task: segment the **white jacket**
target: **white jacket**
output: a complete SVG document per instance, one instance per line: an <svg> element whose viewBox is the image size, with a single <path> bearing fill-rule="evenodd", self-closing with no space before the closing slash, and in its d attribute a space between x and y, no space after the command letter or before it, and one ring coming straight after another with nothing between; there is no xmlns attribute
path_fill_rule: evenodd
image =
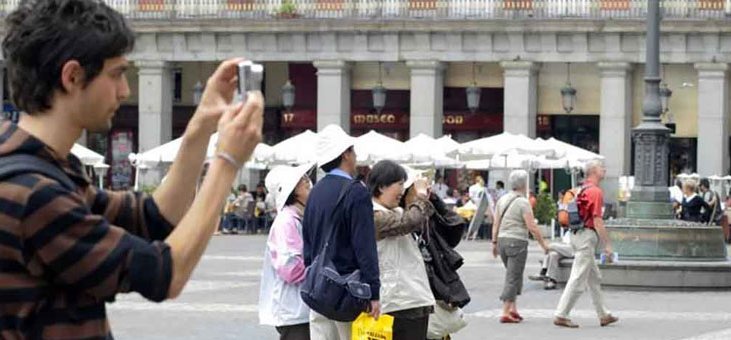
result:
<svg viewBox="0 0 731 340"><path fill-rule="evenodd" d="M305 268L302 253L303 246L301 217L294 206L286 206L278 215L274 221L269 233L262 271L259 302L259 318L261 324L273 326L285 326L309 323L309 308L302 300L300 296L300 287L305 275Z"/></svg>
<svg viewBox="0 0 731 340"><path fill-rule="evenodd" d="M380 300L383 312L387 313L410 309L436 305L429 283L423 258L416 239L412 234L393 237L390 237L377 241L377 245L380 273L381 288L380 293ZM390 210L373 201L374 211L382 211L403 214L403 209L399 208Z"/></svg>

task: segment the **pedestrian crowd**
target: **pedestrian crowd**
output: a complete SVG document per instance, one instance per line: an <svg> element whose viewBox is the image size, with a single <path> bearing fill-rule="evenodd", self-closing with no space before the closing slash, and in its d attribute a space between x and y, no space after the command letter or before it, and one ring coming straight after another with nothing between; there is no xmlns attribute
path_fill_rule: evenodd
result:
<svg viewBox="0 0 731 340"><path fill-rule="evenodd" d="M125 55L134 49L135 35L121 15L102 1L85 0L24 1L7 17L2 48L13 102L24 112L18 122L0 122L0 196L5 206L0 304L2 338L20 339L113 338L105 306L120 293L136 292L154 302L179 297L217 228L223 233L268 232L260 288L259 315L262 324L274 326L282 339L351 339L353 321L364 312L377 319L384 313L393 317L392 339L444 339L467 325L462 310L472 299L458 272L465 260L455 249L465 237L467 222L461 215L486 207L492 222L493 254L499 254L506 270L501 323L518 323L523 320L515 301L520 294L530 232L550 257L551 245L546 245L534 222L531 197L525 184L526 172L512 172L507 190L501 182L490 196L480 176L466 192L452 190L439 178L433 186L420 172L387 160L376 163L366 177L358 180L354 140L335 125L321 131L316 164L275 167L251 193L245 185L229 190L239 170L251 156L262 136L264 96L258 91L237 91L248 99L234 103L242 58L224 61L208 80L199 103L183 134L181 147L164 181L153 193L113 192L94 187L70 149L83 132L108 133L115 111L130 94L125 72L130 67ZM585 285L589 287L602 326L618 321L604 306L593 251L601 240L608 255L612 250L601 219L603 165L590 162L585 183L576 196L582 226L570 231L575 266L556 312L555 325L576 328L568 316ZM218 131L218 142L213 157L205 163L209 139ZM326 175L312 185L314 168L320 168ZM542 277L551 276L550 264Z"/></svg>
<svg viewBox="0 0 731 340"><path fill-rule="evenodd" d="M561 242L547 244L537 225L528 188L528 173L522 170L511 172L506 185L500 181L492 192L499 197L496 201L485 204L492 196L481 177L476 177L466 193L450 189L441 177L430 183L422 172L387 160L377 162L366 176L358 177L353 139L337 127L329 126L320 133L317 163L297 167L277 166L266 177L266 188L275 195L277 214L267 239L260 297L260 320L262 324L274 326L282 339L350 339L354 320L362 311L377 319L385 313L393 317L392 339L446 339L466 325L462 309L472 300L457 271L465 261L454 248L465 239L476 237L468 234L464 207L471 204L476 212L481 204L488 207L492 226L486 238L492 238L492 253L501 260L505 268L505 281L500 299L503 305L500 323L519 323L524 320L517 307L517 298L522 292L523 278L531 234L544 251L543 268L533 279L544 281L546 289L556 289L558 264L563 258L573 258L571 274L555 313L554 324L561 327L579 327L570 320L570 313L584 289L588 287L601 327L619 321L605 306L601 290L599 270L595 258L595 250L601 243L604 254L612 254L611 244L603 225L603 194L599 186L605 171L602 162L589 162L583 186L571 190L575 197L564 203L576 202L582 223L579 228L566 228ZM313 187L311 179L318 166L325 174Z"/></svg>
<svg viewBox="0 0 731 340"><path fill-rule="evenodd" d="M725 226L728 222L726 211L731 206L727 200L731 197L731 193L726 195L727 201L723 201L719 193L711 188L710 181L707 177L699 180L693 178L689 178L684 180L676 179L675 185L669 188L670 194L670 200L673 204L675 210L676 218L686 221L703 223L712 225Z"/></svg>

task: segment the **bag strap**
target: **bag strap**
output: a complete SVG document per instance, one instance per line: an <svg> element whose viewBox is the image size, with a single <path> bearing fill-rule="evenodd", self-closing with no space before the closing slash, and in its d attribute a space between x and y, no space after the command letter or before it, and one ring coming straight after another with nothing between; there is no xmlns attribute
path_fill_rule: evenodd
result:
<svg viewBox="0 0 731 340"><path fill-rule="evenodd" d="M502 224L504 216L505 215L507 211L515 200L519 198L520 197L516 195L513 199L511 199L506 207L501 214L500 223Z"/></svg>
<svg viewBox="0 0 731 340"><path fill-rule="evenodd" d="M355 184L360 182L356 180L351 180L341 188L335 205L332 212L331 219L334 222L334 217L335 217L339 207L343 200L345 196L350 190L350 188ZM326 241L322 248L320 252L321 255L325 253L335 233L335 230L338 223L333 223L326 237Z"/></svg>
<svg viewBox="0 0 731 340"><path fill-rule="evenodd" d="M0 180L8 179L18 175L31 173L40 174L55 180L59 182L63 187L71 191L75 191L76 184L60 169L55 165L39 157L27 154L15 154L1 157L0 158Z"/></svg>

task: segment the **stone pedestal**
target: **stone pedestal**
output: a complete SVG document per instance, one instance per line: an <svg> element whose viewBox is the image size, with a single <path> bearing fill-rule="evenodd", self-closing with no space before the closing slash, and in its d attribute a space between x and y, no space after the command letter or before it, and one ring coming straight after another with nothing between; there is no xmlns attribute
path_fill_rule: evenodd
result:
<svg viewBox="0 0 731 340"><path fill-rule="evenodd" d="M672 205L669 200L669 195L667 183L668 179L669 130L658 122L646 121L632 131L635 148L635 189L632 193L631 199L627 204L627 217L642 219L673 219Z"/></svg>

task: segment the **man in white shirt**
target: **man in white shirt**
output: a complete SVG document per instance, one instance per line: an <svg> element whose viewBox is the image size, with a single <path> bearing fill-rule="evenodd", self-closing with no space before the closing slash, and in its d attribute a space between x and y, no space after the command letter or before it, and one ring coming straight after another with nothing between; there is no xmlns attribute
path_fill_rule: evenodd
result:
<svg viewBox="0 0 731 340"><path fill-rule="evenodd" d="M449 190L449 186L444 183L444 179L441 177L437 177L436 180L436 184L432 187L433 191L440 199L445 200L448 196Z"/></svg>
<svg viewBox="0 0 731 340"><path fill-rule="evenodd" d="M484 180L481 176L477 176L474 180L474 184L469 187L469 196L473 203L478 206L485 190L485 184Z"/></svg>
<svg viewBox="0 0 731 340"><path fill-rule="evenodd" d="M683 197L682 187L682 183L678 178L677 180L676 178L675 185L670 187L669 189L671 201L674 203L678 203L678 204L682 203Z"/></svg>

